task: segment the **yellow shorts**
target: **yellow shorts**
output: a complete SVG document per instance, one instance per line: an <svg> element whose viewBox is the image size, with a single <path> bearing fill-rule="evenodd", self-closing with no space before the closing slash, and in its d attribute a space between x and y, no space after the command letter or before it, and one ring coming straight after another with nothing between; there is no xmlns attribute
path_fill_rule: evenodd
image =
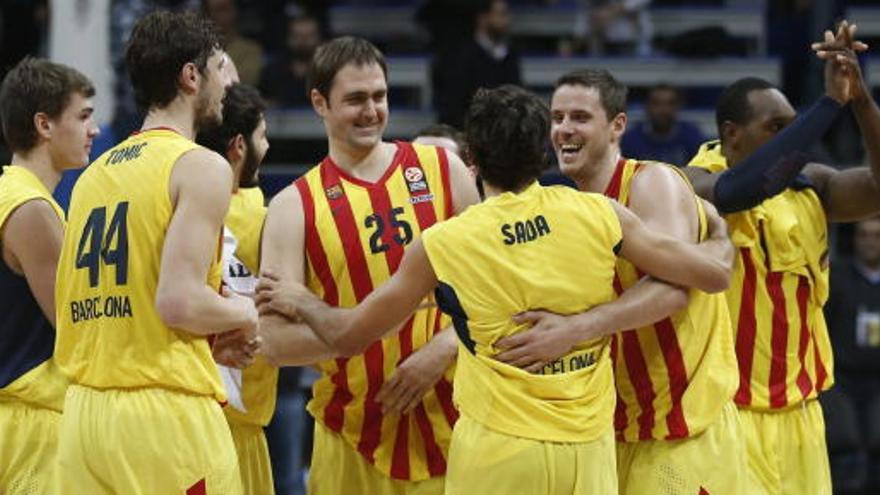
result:
<svg viewBox="0 0 880 495"><path fill-rule="evenodd" d="M0 494L11 495L20 495L41 494L50 492L53 480L57 448L57 434L61 419L61 414L52 410L28 405L22 402L4 401L0 403Z"/></svg>
<svg viewBox="0 0 880 495"><path fill-rule="evenodd" d="M67 392L59 436L57 480L61 486L57 493L98 495L107 494L145 495L164 494L197 495L240 495L242 490L235 449L226 420L218 403L213 398L189 395L158 388L98 390L72 384Z"/></svg>
<svg viewBox="0 0 880 495"><path fill-rule="evenodd" d="M670 495L696 495L704 493L712 495L723 495L755 494L749 488L746 470L746 458L745 441L740 433L741 422L735 405L731 402L723 408L719 418L703 432L687 439L664 441L618 442L617 447L618 472L621 495L643 495L660 493Z"/></svg>
<svg viewBox="0 0 880 495"><path fill-rule="evenodd" d="M832 487L827 449L825 441L825 428L822 410L818 400L811 400L795 408L779 412L760 412L741 409L740 414L747 446L748 473L753 484L759 488L752 493L779 495L807 495L832 494Z"/></svg>
<svg viewBox="0 0 880 495"><path fill-rule="evenodd" d="M559 443L520 438L496 432L462 414L454 427L450 449L446 488L446 494L521 494L525 495L544 494L615 494L618 488L615 461L613 429L609 422L608 431L595 441L579 443Z"/></svg>
<svg viewBox="0 0 880 495"><path fill-rule="evenodd" d="M229 425L237 454L244 495L274 495L274 488L271 465L268 448L264 432L261 426L242 423L230 420Z"/></svg>
<svg viewBox="0 0 880 495"><path fill-rule="evenodd" d="M353 494L386 495L441 495L444 491L444 477L436 477L421 481L411 482L393 479L381 473L367 461L338 434L316 421L315 426L313 451L308 486L308 495L344 495Z"/></svg>

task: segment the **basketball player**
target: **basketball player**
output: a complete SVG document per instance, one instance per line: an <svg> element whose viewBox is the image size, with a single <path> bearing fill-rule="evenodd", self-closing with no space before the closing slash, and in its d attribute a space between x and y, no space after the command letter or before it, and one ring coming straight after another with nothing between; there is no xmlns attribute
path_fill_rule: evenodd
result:
<svg viewBox="0 0 880 495"><path fill-rule="evenodd" d="M618 471L621 494L672 493L745 493L745 450L739 434L739 424L732 398L738 376L727 307L723 294L710 294L694 289L686 292L674 285L648 277L629 261L620 259L616 271L615 289L618 294L625 293L634 311L645 311L647 307L664 308L654 324L614 334L611 350L618 398L614 421L618 442ZM694 243L705 236L706 218L686 178L673 166L621 157L619 144L626 125L626 87L604 70L587 69L566 74L558 80L551 104L553 119L551 138L562 172L574 180L581 191L603 193L629 207L647 226ZM568 352L570 347L585 337L575 322L584 315L563 318L540 311L527 314L522 321L537 323L535 329L499 344L513 349L498 356L500 360L529 369ZM539 353L551 345L562 346L545 355Z"/></svg>
<svg viewBox="0 0 880 495"><path fill-rule="evenodd" d="M735 345L741 376L734 397L739 410L748 452L749 473L762 494L831 494L831 483L822 410L816 398L833 384L833 359L822 307L828 296L828 221L855 221L880 211L880 113L861 74L853 52L866 47L852 39L855 26L843 22L835 35L830 32L814 47L825 60L825 95L799 119L781 91L759 78L743 78L725 89L715 110L720 140L705 144L687 170L699 195L714 202L727 217L732 240L737 249L733 282L727 297L736 334ZM841 170L810 162L801 150L821 137L846 102L856 118L871 165Z"/></svg>
<svg viewBox="0 0 880 495"><path fill-rule="evenodd" d="M0 216L2 251L0 263L0 312L3 316L0 322L0 494L50 493L55 465L59 427L67 380L52 359L55 337L55 279L64 228L64 212L51 196L64 170L83 167L88 163L89 150L98 130L92 118L94 87L84 75L72 68L45 60L25 58L7 74L0 89L0 113L5 141L12 154L11 164L0 174Z"/></svg>
<svg viewBox="0 0 880 495"><path fill-rule="evenodd" d="M255 88L237 83L227 89L223 102L223 124L199 132L198 143L226 157L233 170L233 194L224 223L223 264L223 282L231 291L253 298L256 279L253 273L258 273L260 237L266 213L258 183L258 169L269 147L266 137L265 104ZM270 421L275 407L278 369L268 364L263 356L258 356L254 363L242 370L225 367L221 368L230 396L229 403L224 409L236 449L245 494L274 494L274 488L268 448L263 429ZM253 192L247 197L244 192L248 189Z"/></svg>
<svg viewBox="0 0 880 495"><path fill-rule="evenodd" d="M404 252L425 229L478 201L474 182L459 158L440 148L403 142L391 143L382 140L388 116L385 58L373 45L363 39L343 37L319 46L311 64L308 86L313 107L323 122L328 136L328 156L320 164L276 196L270 204L263 238L261 267L283 278L306 283L333 305L352 307L396 271ZM442 493L449 439L457 414L452 401L452 366L457 351L454 334L430 297L405 324L401 334L373 342L365 351L349 353L328 346L307 327L274 313L261 317L260 329L268 358L276 365L301 365L320 361L321 376L314 386L314 398L307 407L317 423L308 490L313 494L337 494L358 490L370 494Z"/></svg>
<svg viewBox="0 0 880 495"><path fill-rule="evenodd" d="M267 275L258 288L258 304L302 318L323 338L335 345L357 350L398 326L436 287L439 306L452 316L460 342L454 394L462 415L454 429L445 493L565 494L576 493L614 493L617 489L612 419L614 399L609 336L580 342L567 355L532 374L493 359L496 340L524 329L510 318L519 312L539 307L565 314L586 310L614 299L613 279L617 253L646 270L673 282L714 291L725 290L731 266L714 254L731 250L716 213L715 238L700 246L647 230L637 217L614 201L561 186L541 187L536 180L546 165L544 150L550 119L546 105L535 95L510 85L477 93L465 122L468 150L485 184L487 200L454 218L429 228L408 250L396 274L353 309L333 308L302 286Z"/></svg>
<svg viewBox="0 0 880 495"><path fill-rule="evenodd" d="M59 444L59 476L65 493L135 493L240 494L242 490L234 445L220 405L227 399L207 336L236 330L243 347L253 339L258 318L252 300L231 293L220 295L219 242L232 188L232 171L226 160L192 141L199 128L222 120L222 99L229 80L217 35L210 23L192 14L157 12L142 18L134 28L126 52L126 62L138 104L148 112L141 129L97 159L79 179L74 188L59 268L56 357L60 367L73 380L66 397Z"/></svg>

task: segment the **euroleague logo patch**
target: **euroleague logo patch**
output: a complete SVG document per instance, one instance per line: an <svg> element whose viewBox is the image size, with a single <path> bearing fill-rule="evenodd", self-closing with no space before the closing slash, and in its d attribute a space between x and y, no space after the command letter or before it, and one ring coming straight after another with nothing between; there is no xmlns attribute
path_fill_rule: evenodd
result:
<svg viewBox="0 0 880 495"><path fill-rule="evenodd" d="M407 167L404 171L404 177L407 183L408 189L411 194L424 193L428 191L428 185L423 172L421 168L417 167Z"/></svg>
<svg viewBox="0 0 880 495"><path fill-rule="evenodd" d="M422 181L424 177L424 175L421 169L417 167L409 167L404 170L404 175L408 183L409 182L413 182Z"/></svg>

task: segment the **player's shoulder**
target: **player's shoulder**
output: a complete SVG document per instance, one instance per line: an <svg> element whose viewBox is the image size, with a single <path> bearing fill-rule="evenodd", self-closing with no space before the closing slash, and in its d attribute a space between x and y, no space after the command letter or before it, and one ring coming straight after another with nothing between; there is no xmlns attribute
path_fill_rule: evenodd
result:
<svg viewBox="0 0 880 495"><path fill-rule="evenodd" d="M633 197L639 196L668 195L685 195L689 197L693 195L690 183L685 174L674 166L663 162L648 160L639 160L639 171L633 176L631 190Z"/></svg>

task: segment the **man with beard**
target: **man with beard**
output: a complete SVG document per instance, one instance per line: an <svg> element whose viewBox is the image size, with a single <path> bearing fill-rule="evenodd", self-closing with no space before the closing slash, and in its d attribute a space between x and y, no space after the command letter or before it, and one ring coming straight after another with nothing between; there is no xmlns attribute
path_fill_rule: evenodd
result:
<svg viewBox="0 0 880 495"><path fill-rule="evenodd" d="M222 120L222 101L228 81L227 63L212 25L195 15L157 12L138 21L127 47L126 60L137 101L148 112L140 130L101 156L85 171L74 188L60 262L57 290L57 363L72 380L66 399L59 444L59 493L196 493L241 494L241 483L233 442L220 405L227 397L213 358L208 335L231 332L221 339L237 365L247 364L253 353L257 314L250 298L220 292L219 238L231 191L233 174L226 160L192 141L199 128Z"/></svg>
<svg viewBox="0 0 880 495"><path fill-rule="evenodd" d="M265 104L255 88L237 83L228 89L223 102L223 123L199 132L198 143L226 157L233 170L233 194L224 223L222 274L223 282L230 290L248 297L253 297L259 265L259 244L266 212L261 191L258 186L258 169L269 147L266 137ZM263 429L271 419L275 406L278 369L268 364L263 356L258 356L253 363L242 370L221 366L220 371L230 396L229 403L224 409L236 448L245 494L271 494L274 490L268 447Z"/></svg>
<svg viewBox="0 0 880 495"><path fill-rule="evenodd" d="M309 82L311 101L327 132L329 156L271 201L263 237L261 270L271 271L284 279L307 284L333 306L354 307L397 270L405 250L429 227L479 201L474 182L460 158L438 147L382 141L388 117L386 66L383 54L366 40L344 36L319 47L311 63ZM458 416L452 401L452 364L456 355L455 334L430 297L423 304L406 322L400 334L373 341L366 349L333 348L323 341L307 326L278 314L260 315L260 331L267 356L274 365L289 366L317 363L321 373L308 409L315 418L315 438L308 492L318 495L358 492L376 494L443 494L449 441L453 424Z"/></svg>

